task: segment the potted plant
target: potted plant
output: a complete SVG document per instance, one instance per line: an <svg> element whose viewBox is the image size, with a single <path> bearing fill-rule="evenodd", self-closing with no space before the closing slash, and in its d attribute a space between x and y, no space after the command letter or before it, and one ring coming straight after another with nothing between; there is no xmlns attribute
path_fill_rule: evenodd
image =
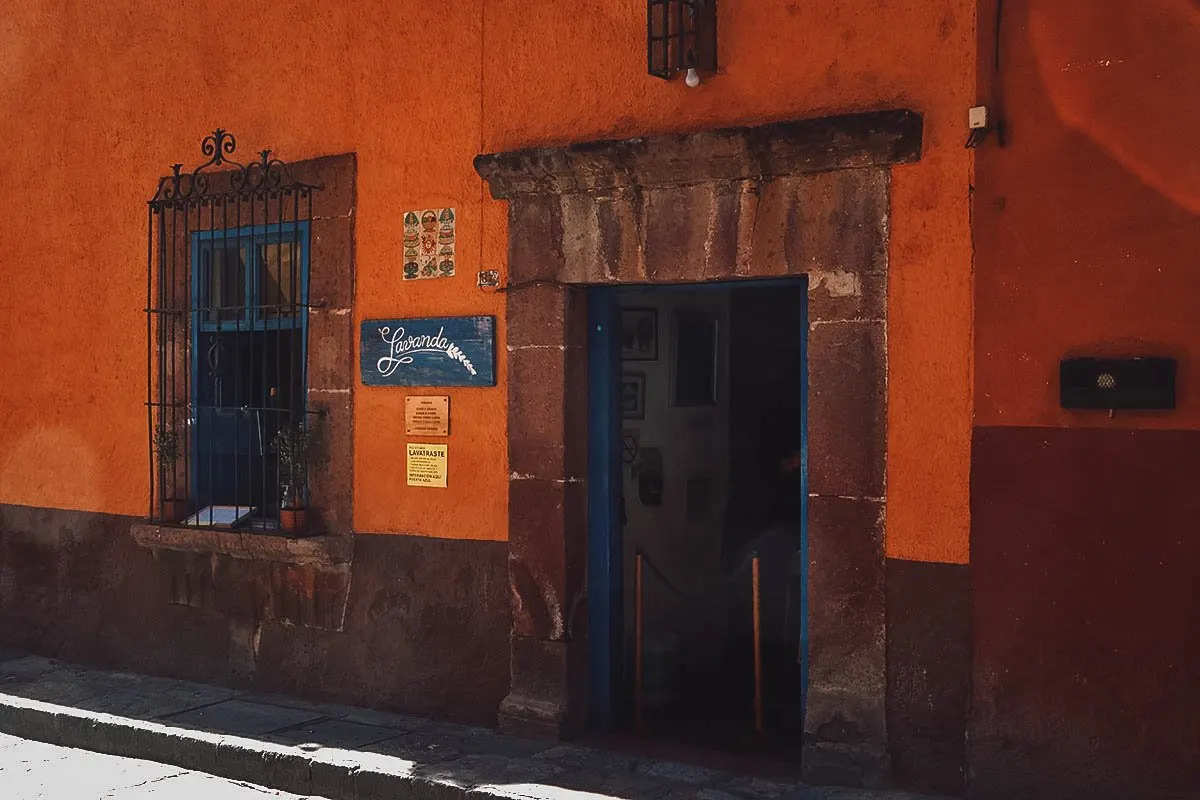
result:
<svg viewBox="0 0 1200 800"><path fill-rule="evenodd" d="M278 456L280 496L280 528L286 531L301 532L306 528L307 477L306 472L313 446L313 431L302 421L297 424L280 428L274 439L273 447Z"/></svg>
<svg viewBox="0 0 1200 800"><path fill-rule="evenodd" d="M178 522L186 513L187 500L183 498L177 498L174 491L177 487L175 471L180 454L179 438L175 430L163 423L155 430L153 445L158 458L158 465L160 512L163 522Z"/></svg>

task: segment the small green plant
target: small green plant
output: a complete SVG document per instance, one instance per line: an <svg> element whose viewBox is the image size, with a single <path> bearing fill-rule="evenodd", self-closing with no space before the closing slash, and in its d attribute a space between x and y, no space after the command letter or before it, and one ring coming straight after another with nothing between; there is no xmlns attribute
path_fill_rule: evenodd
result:
<svg viewBox="0 0 1200 800"><path fill-rule="evenodd" d="M154 432L154 448L158 455L161 466L172 465L179 460L179 439L174 429L162 425Z"/></svg>
<svg viewBox="0 0 1200 800"><path fill-rule="evenodd" d="M180 508L184 505L184 501L178 497L178 492L181 487L177 481L176 465L181 455L179 436L173 428L163 422L154 430L153 441L153 449L157 455L159 516L170 523L178 518Z"/></svg>
<svg viewBox="0 0 1200 800"><path fill-rule="evenodd" d="M303 422L280 428L274 437L273 448L278 455L281 502L285 508L293 508L301 506L307 495L306 471L314 443L314 432Z"/></svg>

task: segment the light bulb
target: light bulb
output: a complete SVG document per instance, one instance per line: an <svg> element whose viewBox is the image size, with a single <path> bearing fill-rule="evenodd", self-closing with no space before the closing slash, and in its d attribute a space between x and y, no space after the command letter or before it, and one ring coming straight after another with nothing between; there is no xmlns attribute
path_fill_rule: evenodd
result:
<svg viewBox="0 0 1200 800"><path fill-rule="evenodd" d="M695 88L699 86L701 82L700 76L699 75L695 68L688 68L685 79L685 84L690 88Z"/></svg>

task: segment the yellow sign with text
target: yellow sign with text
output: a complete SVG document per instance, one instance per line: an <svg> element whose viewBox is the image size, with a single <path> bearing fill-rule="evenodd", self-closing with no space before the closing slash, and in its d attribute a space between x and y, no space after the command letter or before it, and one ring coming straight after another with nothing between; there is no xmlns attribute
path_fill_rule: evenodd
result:
<svg viewBox="0 0 1200 800"><path fill-rule="evenodd" d="M447 488L447 478L448 446L444 444L407 443L407 485L413 486Z"/></svg>

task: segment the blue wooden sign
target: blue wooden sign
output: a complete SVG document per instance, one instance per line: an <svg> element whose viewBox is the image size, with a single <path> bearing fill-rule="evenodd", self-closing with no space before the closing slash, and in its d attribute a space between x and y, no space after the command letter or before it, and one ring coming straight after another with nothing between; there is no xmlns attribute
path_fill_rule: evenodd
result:
<svg viewBox="0 0 1200 800"><path fill-rule="evenodd" d="M495 317L483 316L363 321L361 328L360 364L363 384L375 386L495 386Z"/></svg>

